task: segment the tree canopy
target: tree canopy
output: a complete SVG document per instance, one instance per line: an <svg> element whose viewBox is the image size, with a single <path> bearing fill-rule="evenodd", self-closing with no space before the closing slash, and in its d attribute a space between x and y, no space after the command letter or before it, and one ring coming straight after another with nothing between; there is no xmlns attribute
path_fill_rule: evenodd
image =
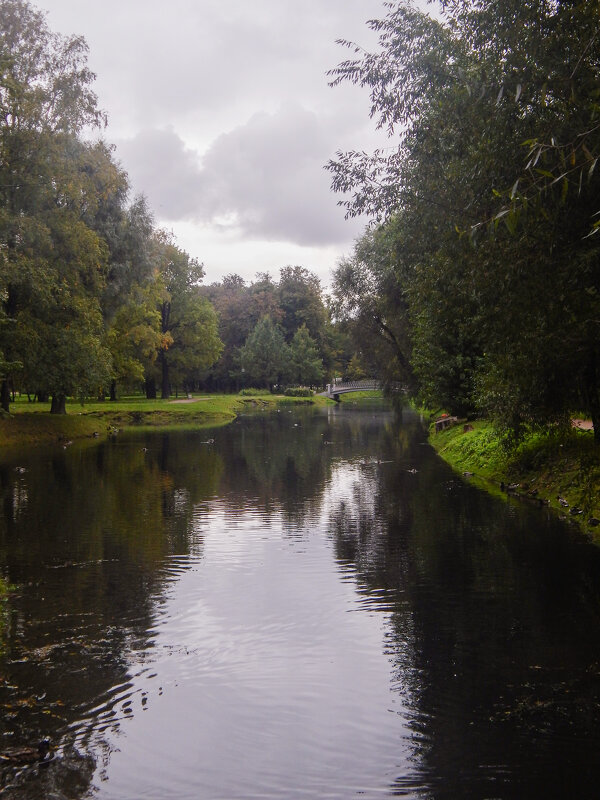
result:
<svg viewBox="0 0 600 800"><path fill-rule="evenodd" d="M439 20L402 1L386 3L386 16L369 24L379 35L379 48L371 54L342 41L354 54L330 73L334 85L348 80L370 91L372 117L388 134L394 146L374 153L342 152L328 164L334 190L346 194L341 201L349 215L369 214L376 225L357 245L354 255L340 264L335 279L338 313L352 323L360 318L380 327L378 339L393 352L387 329L395 331L401 354L394 368L400 378L407 374L407 364L423 399L460 412L486 411L517 435L524 426L567 421L573 409L589 412L600 438L598 321L600 309L599 232L600 80L600 42L597 3L544 0L443 0Z"/></svg>
<svg viewBox="0 0 600 800"><path fill-rule="evenodd" d="M9 390L17 388L44 399L52 395L52 411L63 411L66 396L116 395L116 385L134 382L152 374L158 360L163 368L162 391L169 395L168 366L177 363L176 374L183 381L209 366L220 354L216 317L208 302L200 296L197 285L202 277L202 266L157 230L143 197L129 202L128 176L114 161L113 148L102 141L89 141L89 131L100 132L105 120L92 87L95 77L87 65L87 46L83 38L52 33L43 14L25 0L0 0L0 370L2 408L9 410Z"/></svg>
<svg viewBox="0 0 600 800"><path fill-rule="evenodd" d="M307 268L299 266L286 266L281 269L278 282L266 273L259 273L254 281L248 285L236 274L227 276L221 281L203 289L204 294L212 301L219 315L219 335L224 344L222 355L209 372L207 383L210 387L228 390L253 383L262 387L282 382L317 386L322 383L326 375L343 374L353 354L348 337L332 322L328 299L324 294L319 278ZM269 341L268 352L272 354L273 362L268 366L258 351L263 340Z"/></svg>

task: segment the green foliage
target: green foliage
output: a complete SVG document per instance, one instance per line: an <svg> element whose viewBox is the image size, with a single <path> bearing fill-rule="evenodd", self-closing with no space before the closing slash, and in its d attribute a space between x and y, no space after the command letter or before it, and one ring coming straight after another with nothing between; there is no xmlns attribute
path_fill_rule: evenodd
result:
<svg viewBox="0 0 600 800"><path fill-rule="evenodd" d="M287 377L294 383L301 384L314 385L321 382L324 375L323 362L319 355L316 343L310 334L304 322L296 331L289 345L289 361L287 369Z"/></svg>
<svg viewBox="0 0 600 800"><path fill-rule="evenodd" d="M260 396L265 394L265 390L260 388L252 387L246 387L242 389L237 393L241 396Z"/></svg>
<svg viewBox="0 0 600 800"><path fill-rule="evenodd" d="M258 384L270 389L274 384L279 384L289 359L289 350L281 330L272 320L269 316L265 316L258 323L247 339L240 351L240 362L250 382Z"/></svg>
<svg viewBox="0 0 600 800"><path fill-rule="evenodd" d="M296 266L281 268L279 282L275 282L268 274L259 274L255 282L248 285L238 275L229 275L220 283L209 286L202 291L214 304L219 316L219 335L224 344L223 352L218 362L211 369L205 383L209 387L237 389L247 378L240 361L240 351L259 322L267 315L279 327L287 344L293 347L310 348L311 354L297 352L298 363L293 367L306 373L306 377L293 377L293 372L281 376L291 380L306 382L320 382L323 374L332 372L337 354L344 348L344 336L331 324L330 315L318 277L303 267ZM303 328L311 339L298 340L293 344L296 333Z"/></svg>
<svg viewBox="0 0 600 800"><path fill-rule="evenodd" d="M1 396L4 409L8 407L9 385L45 397L53 395L53 410L63 411L66 396L104 395L109 385L114 398L117 383L128 384L152 377L159 368L164 396L169 394L169 366L178 382L193 382L220 354L216 315L196 286L203 274L202 266L155 228L144 199L137 198L127 207L128 178L112 157L112 148L102 142L90 143L81 133L105 122L91 87L95 77L87 65L87 44L79 37L64 37L50 32L44 15L24 0L0 0L0 334Z"/></svg>
<svg viewBox="0 0 600 800"><path fill-rule="evenodd" d="M399 281L397 259L398 246L395 226L391 224L368 231L357 241L352 256L341 260L334 274L333 290L335 315L346 325L366 372L379 375L384 382L400 380L411 385L414 379L411 363L411 347L408 303L405 286Z"/></svg>
<svg viewBox="0 0 600 800"><path fill-rule="evenodd" d="M352 357L345 372L345 378L350 381L359 381L368 377L368 376L363 366L362 361L359 355L355 353Z"/></svg>
<svg viewBox="0 0 600 800"><path fill-rule="evenodd" d="M350 216L367 212L384 224L366 234L336 272L334 287L340 314L361 342L361 357L377 365L379 374L414 378L414 389L430 404L440 404L462 414L477 408L493 415L514 438L537 425L564 424L572 407L583 407L592 418L600 442L600 296L597 225L600 173L595 169L600 152L600 109L598 102L600 52L596 2L564 3L460 0L442 3L440 20L400 1L387 3L385 17L369 24L379 35L379 49L371 54L360 50L331 73L333 85L346 80L369 89L372 115L396 142L375 154L341 153L329 165L333 188L348 195L342 202Z"/></svg>

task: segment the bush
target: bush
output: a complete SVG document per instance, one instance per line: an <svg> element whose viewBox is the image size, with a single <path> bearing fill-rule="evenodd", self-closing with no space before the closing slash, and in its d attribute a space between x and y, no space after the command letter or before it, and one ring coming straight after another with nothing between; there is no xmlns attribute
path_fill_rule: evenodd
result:
<svg viewBox="0 0 600 800"><path fill-rule="evenodd" d="M293 397L312 397L314 393L310 388L304 387L291 387L284 390L284 396Z"/></svg>
<svg viewBox="0 0 600 800"><path fill-rule="evenodd" d="M247 387L239 391L239 396L257 396L266 394L270 393L265 389L261 389L253 387Z"/></svg>

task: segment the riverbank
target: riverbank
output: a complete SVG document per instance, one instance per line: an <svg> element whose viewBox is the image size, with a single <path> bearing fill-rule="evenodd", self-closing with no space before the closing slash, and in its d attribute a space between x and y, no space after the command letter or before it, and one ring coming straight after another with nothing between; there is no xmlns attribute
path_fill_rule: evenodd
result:
<svg viewBox="0 0 600 800"><path fill-rule="evenodd" d="M199 395L188 398L164 400L148 400L138 397L127 398L114 402L90 402L83 405L75 401L67 402L67 415L51 415L46 404L29 403L21 399L11 405L11 413L0 416L0 446L12 446L92 438L103 438L121 429L132 428L156 428L213 426L230 422L242 411L252 409L266 409L289 404L324 404L332 401L319 397L301 398L267 394L247 397L236 395Z"/></svg>
<svg viewBox="0 0 600 800"><path fill-rule="evenodd" d="M575 427L567 433L530 434L515 450L507 451L490 422L482 421L471 422L466 428L462 422L436 434L433 420L429 430L429 441L441 457L466 479L477 482L489 491L522 501L547 505L563 518L577 524L600 545L600 453L594 444L592 431Z"/></svg>

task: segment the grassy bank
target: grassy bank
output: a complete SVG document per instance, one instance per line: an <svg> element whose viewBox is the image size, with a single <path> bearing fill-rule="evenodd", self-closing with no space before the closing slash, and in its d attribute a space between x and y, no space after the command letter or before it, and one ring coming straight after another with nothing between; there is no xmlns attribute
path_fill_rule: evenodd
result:
<svg viewBox="0 0 600 800"><path fill-rule="evenodd" d="M592 432L574 429L566 433L531 434L516 449L509 451L504 447L497 433L489 422L474 422L471 430L465 431L462 423L436 434L432 422L429 441L444 460L470 480L480 481L488 490L498 493L509 494L525 501L545 504L553 508L561 516L576 522L600 544L600 527L592 521L600 518L600 453L594 444Z"/></svg>
<svg viewBox="0 0 600 800"><path fill-rule="evenodd" d="M344 393L339 396L341 404L352 405L357 405L361 403L368 403L376 401L379 402L384 402L388 403L389 401L384 397L382 392L378 390L370 390L368 391L364 391Z"/></svg>
<svg viewBox="0 0 600 800"><path fill-rule="evenodd" d="M59 441L90 437L104 437L116 428L194 427L213 426L230 422L241 412L248 409L274 408L282 404L329 403L325 398L292 398L267 394L249 397L235 395L197 395L191 399L149 400L139 397L125 398L116 402L90 402L83 405L75 401L67 402L67 415L50 415L48 405L33 403L20 399L11 405L11 414L0 417L0 446L8 446Z"/></svg>

